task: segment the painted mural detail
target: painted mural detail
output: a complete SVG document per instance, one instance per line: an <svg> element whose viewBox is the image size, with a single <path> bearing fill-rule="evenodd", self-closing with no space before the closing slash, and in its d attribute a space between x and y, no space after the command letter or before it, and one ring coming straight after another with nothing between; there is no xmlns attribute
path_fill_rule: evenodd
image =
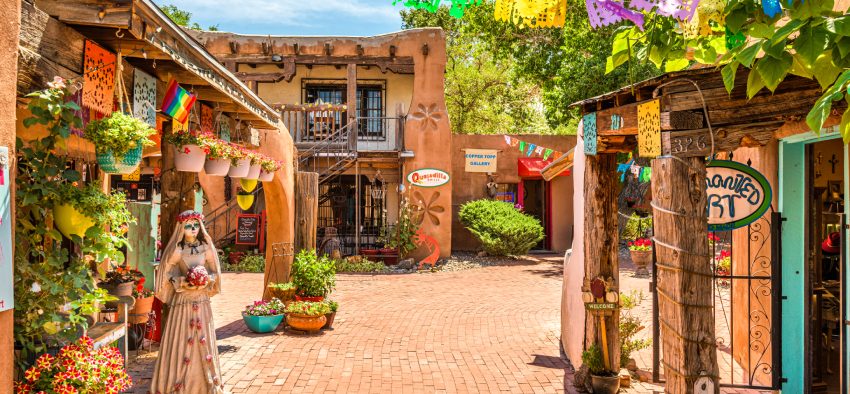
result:
<svg viewBox="0 0 850 394"><path fill-rule="evenodd" d="M439 245L436 239L424 233L424 232L420 227L416 233L413 240L416 245L427 248L429 252L429 255L422 259L419 264L418 269L422 269L423 264L429 264L433 269L440 255Z"/></svg>
<svg viewBox="0 0 850 394"><path fill-rule="evenodd" d="M438 130L438 123L443 117L442 111L438 108L437 104L432 104L426 107L426 106L420 103L417 106L417 110L410 115L411 119L421 122L423 130L427 131L432 129L434 130Z"/></svg>
<svg viewBox="0 0 850 394"><path fill-rule="evenodd" d="M427 200L419 190L413 192L414 202L413 207L413 214L412 219L415 224L420 225L424 222L426 217L428 218L430 222L436 226L440 225L438 214L445 212L445 208L436 204L440 196L440 191L434 191Z"/></svg>
<svg viewBox="0 0 850 394"><path fill-rule="evenodd" d="M745 164L732 161L716 160L708 163L706 179L708 231L726 231L746 226L753 222L763 215L770 206L772 199L772 190L766 178L760 173Z"/></svg>

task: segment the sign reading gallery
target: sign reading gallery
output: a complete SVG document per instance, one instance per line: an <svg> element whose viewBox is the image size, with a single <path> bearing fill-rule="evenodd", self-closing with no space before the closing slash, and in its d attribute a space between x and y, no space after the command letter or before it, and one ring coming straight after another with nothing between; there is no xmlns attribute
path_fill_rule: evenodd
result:
<svg viewBox="0 0 850 394"><path fill-rule="evenodd" d="M497 156L498 150L478 149L465 149L465 172L478 172L493 173L497 172Z"/></svg>

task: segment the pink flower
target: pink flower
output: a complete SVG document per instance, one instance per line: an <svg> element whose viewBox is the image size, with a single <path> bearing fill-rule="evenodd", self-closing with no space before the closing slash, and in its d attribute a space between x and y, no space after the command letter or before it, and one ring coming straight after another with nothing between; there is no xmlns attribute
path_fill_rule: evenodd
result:
<svg viewBox="0 0 850 394"><path fill-rule="evenodd" d="M52 82L48 82L48 86L53 89L64 89L66 88L65 79L59 76L55 76Z"/></svg>

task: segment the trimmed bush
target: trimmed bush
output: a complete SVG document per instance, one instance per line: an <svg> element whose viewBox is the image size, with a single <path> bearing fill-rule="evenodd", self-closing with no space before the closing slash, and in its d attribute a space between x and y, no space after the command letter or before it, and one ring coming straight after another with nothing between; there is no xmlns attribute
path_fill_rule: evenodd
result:
<svg viewBox="0 0 850 394"><path fill-rule="evenodd" d="M539 221L535 218L519 211L510 203L483 199L462 204L459 214L460 220L467 228L481 243L485 252L494 256L517 255L524 255L541 240L544 238L544 231Z"/></svg>

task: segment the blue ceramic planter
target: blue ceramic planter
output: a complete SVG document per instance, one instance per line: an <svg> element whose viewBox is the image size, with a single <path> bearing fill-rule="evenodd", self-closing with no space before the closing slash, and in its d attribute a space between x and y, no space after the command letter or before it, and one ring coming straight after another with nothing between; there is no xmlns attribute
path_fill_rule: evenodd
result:
<svg viewBox="0 0 850 394"><path fill-rule="evenodd" d="M247 327L252 331L258 333L266 333L274 331L281 322L285 315L283 314L268 316L261 316L247 315L243 313L243 319Z"/></svg>

